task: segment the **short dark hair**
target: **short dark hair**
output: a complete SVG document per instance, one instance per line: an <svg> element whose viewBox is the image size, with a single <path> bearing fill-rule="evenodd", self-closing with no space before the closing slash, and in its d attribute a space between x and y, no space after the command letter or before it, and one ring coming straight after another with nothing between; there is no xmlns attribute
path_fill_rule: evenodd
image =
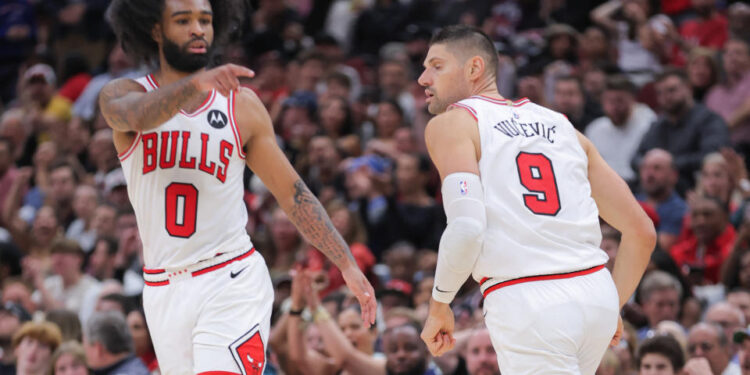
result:
<svg viewBox="0 0 750 375"><path fill-rule="evenodd" d="M585 93L585 89L581 80L578 76L574 75L565 75L560 77L555 80L555 85L560 82L568 81L569 82L575 82L582 95L586 94Z"/></svg>
<svg viewBox="0 0 750 375"><path fill-rule="evenodd" d="M644 340L639 347L636 359L639 368L642 361L646 354L650 354L652 353L661 355L667 358L670 362L675 372L679 372L685 364L685 356L679 343L673 336L666 334L668 335L658 335Z"/></svg>
<svg viewBox="0 0 750 375"><path fill-rule="evenodd" d="M460 43L461 46L477 52L485 57L487 66L488 73L495 78L499 62L498 54L493 42L484 32L477 28L464 25L452 25L441 29L434 35L430 41L429 45L448 43Z"/></svg>
<svg viewBox="0 0 750 375"><path fill-rule="evenodd" d="M618 91L625 91L632 94L635 94L637 89L635 85L624 75L621 74L612 75L607 77L605 85L605 90Z"/></svg>
<svg viewBox="0 0 750 375"><path fill-rule="evenodd" d="M689 85L689 81L688 77L686 73L683 69L674 67L669 67L662 72L657 75L654 80L655 83L659 83L664 80L670 77L676 77L680 79L685 84Z"/></svg>
<svg viewBox="0 0 750 375"><path fill-rule="evenodd" d="M106 11L105 16L122 46L124 51L140 62L153 63L157 61L159 49L157 43L152 37L153 27L162 21L162 14L166 5L166 0L113 0ZM221 45L227 42L233 32L239 30L244 20L244 15L248 13L245 0L209 0L213 13L214 45Z"/></svg>

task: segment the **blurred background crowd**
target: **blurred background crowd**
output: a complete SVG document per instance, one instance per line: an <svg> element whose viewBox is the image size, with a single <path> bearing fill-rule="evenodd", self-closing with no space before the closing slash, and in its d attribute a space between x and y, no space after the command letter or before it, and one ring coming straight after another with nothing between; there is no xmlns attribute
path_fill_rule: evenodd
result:
<svg viewBox="0 0 750 375"><path fill-rule="evenodd" d="M442 26L459 23L478 26L494 40L501 62L497 72L499 93L510 99L526 98L565 114L574 126L592 140L609 164L626 180L658 229L658 245L638 292L624 310L625 339L606 354L597 374L750 374L750 182L746 165L750 152L750 5L740 1L710 0L247 0L255 9L229 45L220 46L216 63L231 62L251 67L258 75L243 84L257 92L273 118L279 144L312 191L318 196L379 295L378 325L366 329L337 269L303 239L253 172L245 171L245 201L250 219L246 228L270 267L276 294L266 372L270 374L499 374L496 356L482 322L482 298L473 279L467 282L453 305L457 328L458 348L441 358L431 358L419 337L430 297L438 243L446 221L440 201L439 177L427 157L422 133L428 120L424 90L416 83L432 32ZM111 78L143 76L150 68L136 65L118 46L103 16L109 0L2 0L0 12L0 374L155 374L159 371L139 297L143 289L141 243L111 133L97 107L98 92ZM614 262L621 235L604 222L602 247ZM305 308L301 317L288 312Z"/></svg>

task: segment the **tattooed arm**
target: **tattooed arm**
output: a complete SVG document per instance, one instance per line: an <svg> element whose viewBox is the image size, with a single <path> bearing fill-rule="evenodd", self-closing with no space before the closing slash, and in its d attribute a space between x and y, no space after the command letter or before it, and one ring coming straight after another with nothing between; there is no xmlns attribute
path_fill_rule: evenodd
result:
<svg viewBox="0 0 750 375"><path fill-rule="evenodd" d="M343 270L349 267L357 267L346 243L336 229L318 199L313 195L289 162L277 144L270 118L262 104L251 90L242 89L236 99L236 118L242 135L250 135L245 145L247 165L257 174L275 197L281 207L306 240L322 252L338 267Z"/></svg>
<svg viewBox="0 0 750 375"><path fill-rule="evenodd" d="M130 79L122 78L107 83L100 92L99 103L102 114L111 128L117 131L126 132L134 132L150 130L165 122L177 114L183 104L198 97L200 93L190 79L184 79L150 92L146 93L140 84Z"/></svg>
<svg viewBox="0 0 750 375"><path fill-rule="evenodd" d="M150 92L146 93L138 83L130 79L120 79L114 80L105 85L99 96L99 104L103 115L107 122L115 131L126 132L144 131L157 127L178 113L182 106L192 100L196 100L206 92L215 89L225 96L239 87L238 76L246 76L251 77L255 74L249 69L231 64L227 64L213 69L194 74Z"/></svg>
<svg viewBox="0 0 750 375"><path fill-rule="evenodd" d="M347 285L357 297L361 305L363 321L374 323L376 304L372 287L359 269L350 252L348 246L336 229L319 201L310 191L301 179L277 144L270 118L262 103L251 90L241 89L238 93L235 114L245 149L247 165L256 173L276 199L281 207L306 240L326 255L341 271Z"/></svg>

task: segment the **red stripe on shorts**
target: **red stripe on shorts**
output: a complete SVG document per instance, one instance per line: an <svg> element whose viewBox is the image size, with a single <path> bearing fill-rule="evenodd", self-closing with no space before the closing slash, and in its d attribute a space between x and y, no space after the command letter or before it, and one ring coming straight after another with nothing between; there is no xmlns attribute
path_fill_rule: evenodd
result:
<svg viewBox="0 0 750 375"><path fill-rule="evenodd" d="M550 280L563 279L590 274L603 269L606 265L600 265L588 269L566 273L555 274L523 277L515 279L504 281L491 286L486 289L483 294L483 297L486 298L488 294L498 289L508 286L533 281Z"/></svg>

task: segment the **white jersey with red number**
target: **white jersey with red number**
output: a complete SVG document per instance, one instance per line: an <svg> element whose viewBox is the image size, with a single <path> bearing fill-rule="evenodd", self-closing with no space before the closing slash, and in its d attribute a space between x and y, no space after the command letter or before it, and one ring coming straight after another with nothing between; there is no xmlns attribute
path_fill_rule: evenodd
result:
<svg viewBox="0 0 750 375"><path fill-rule="evenodd" d="M500 281L532 276L573 272L605 264L608 256L599 248L601 237L597 207L592 197L588 176L588 158L579 142L575 129L563 115L535 104L526 99L514 103L481 96L475 96L453 104L468 111L477 120L481 144L481 157L479 167L486 207L487 227L484 237L484 245L473 271L474 278L478 281L484 278L493 278Z"/></svg>
<svg viewBox="0 0 750 375"><path fill-rule="evenodd" d="M239 132L234 119L234 93L228 98L213 90L199 109L192 113L180 112L157 128L137 134L129 148L119 156L127 182L128 194L136 215L138 227L144 250L145 268L162 268L186 266L222 253L252 248L251 240L246 231L247 213L243 200L243 175L246 163ZM149 92L159 87L151 75L135 80Z"/></svg>

